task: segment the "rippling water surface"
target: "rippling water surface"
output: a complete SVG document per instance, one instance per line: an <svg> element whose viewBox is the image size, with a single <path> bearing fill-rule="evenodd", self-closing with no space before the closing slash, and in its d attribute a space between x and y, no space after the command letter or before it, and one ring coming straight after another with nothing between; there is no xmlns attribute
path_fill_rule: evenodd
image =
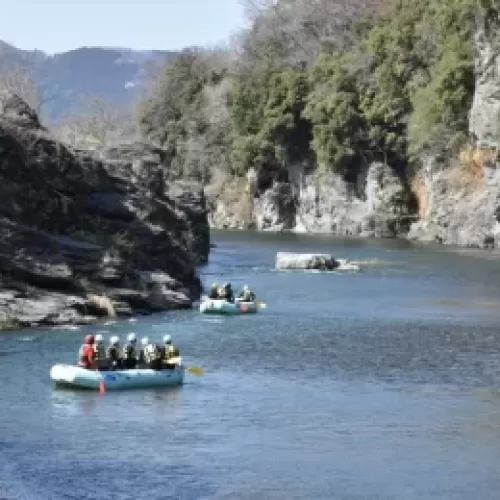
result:
<svg viewBox="0 0 500 500"><path fill-rule="evenodd" d="M81 339L88 329L32 331L0 335L0 363L2 378L0 397L0 499L96 500L101 499L323 499L362 500L464 499L499 500L500 480L500 269L498 258L480 253L409 245L404 242L218 233L210 264L199 269L207 286L214 280L231 280L236 289L248 282L269 306L256 315L217 318L201 316L196 309L98 326L107 335L134 332L160 340L165 332L172 334L188 364L202 365L206 372L202 378L187 374L185 386L173 389L100 394L53 389L47 373L54 362L74 362ZM360 273L274 272L275 255L277 251L327 251L360 263Z"/></svg>

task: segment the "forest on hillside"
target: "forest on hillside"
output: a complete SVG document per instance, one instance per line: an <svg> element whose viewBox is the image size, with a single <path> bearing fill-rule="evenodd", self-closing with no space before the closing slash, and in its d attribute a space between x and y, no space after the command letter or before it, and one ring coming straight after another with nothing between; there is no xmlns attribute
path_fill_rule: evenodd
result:
<svg viewBox="0 0 500 500"><path fill-rule="evenodd" d="M207 182L217 173L240 176L252 169L277 172L300 164L304 171L335 172L349 179L367 162L382 161L403 174L422 153L454 154L468 142L468 115L474 91L474 54L473 37L478 9L498 9L497 0L450 0L446 2L427 0L279 0L275 2L245 2L252 26L241 34L229 50L186 50L164 69L147 100L141 104L138 117L141 131L170 152L172 175L194 177Z"/></svg>

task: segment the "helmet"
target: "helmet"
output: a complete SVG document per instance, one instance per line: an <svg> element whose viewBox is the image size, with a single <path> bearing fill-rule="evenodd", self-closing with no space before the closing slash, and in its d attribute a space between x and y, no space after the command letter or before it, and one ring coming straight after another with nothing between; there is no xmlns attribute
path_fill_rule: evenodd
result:
<svg viewBox="0 0 500 500"><path fill-rule="evenodd" d="M85 344L93 344L95 339L94 336L95 335L90 334L88 335L86 335L84 341Z"/></svg>
<svg viewBox="0 0 500 500"><path fill-rule="evenodd" d="M219 287L219 284L215 282L213 283L212 284L211 288L214 289Z"/></svg>
<svg viewBox="0 0 500 500"><path fill-rule="evenodd" d="M249 291L249 286L248 285L244 285L243 290L245 291Z"/></svg>
<svg viewBox="0 0 500 500"><path fill-rule="evenodd" d="M166 344L171 343L171 336L169 335L165 335L163 338L164 343Z"/></svg>
<svg viewBox="0 0 500 500"><path fill-rule="evenodd" d="M103 337L102 334L96 334L95 337L95 341L97 342L101 342L103 341Z"/></svg>
<svg viewBox="0 0 500 500"><path fill-rule="evenodd" d="M119 338L118 336L114 336L110 338L110 343L111 345L115 345L119 343Z"/></svg>
<svg viewBox="0 0 500 500"><path fill-rule="evenodd" d="M129 342L136 342L136 337L135 333L130 333L127 338Z"/></svg>
<svg viewBox="0 0 500 500"><path fill-rule="evenodd" d="M149 344L149 340L148 337L143 337L141 341L142 345L146 346L147 345Z"/></svg>

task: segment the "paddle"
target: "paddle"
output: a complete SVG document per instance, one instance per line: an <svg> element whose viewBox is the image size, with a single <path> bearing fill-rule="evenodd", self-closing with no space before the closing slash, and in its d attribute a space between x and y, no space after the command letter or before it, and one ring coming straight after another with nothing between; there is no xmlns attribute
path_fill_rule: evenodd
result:
<svg viewBox="0 0 500 500"><path fill-rule="evenodd" d="M197 366L186 366L186 370L187 370L191 373L197 376L202 376L204 373L203 369ZM181 357L173 357L166 361L163 362L166 364L177 364L181 361Z"/></svg>
<svg viewBox="0 0 500 500"><path fill-rule="evenodd" d="M203 369L197 366L190 366L185 368L191 373L197 376L202 376L204 373Z"/></svg>

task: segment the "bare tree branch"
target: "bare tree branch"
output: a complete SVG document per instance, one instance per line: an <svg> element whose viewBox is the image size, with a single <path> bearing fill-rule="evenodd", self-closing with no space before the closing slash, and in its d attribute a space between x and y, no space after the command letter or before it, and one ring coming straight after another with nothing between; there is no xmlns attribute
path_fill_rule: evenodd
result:
<svg viewBox="0 0 500 500"><path fill-rule="evenodd" d="M352 26L354 21L378 8L384 0L242 0L247 15L252 22L252 26L240 39L240 52L243 56L243 65L250 65L255 61L265 57L282 65L295 65L310 64L325 47L337 50L344 50L355 42L355 31Z"/></svg>
<svg viewBox="0 0 500 500"><path fill-rule="evenodd" d="M54 128L55 132L60 139L73 147L92 150L98 150L102 148L137 139L138 135L134 118L131 112L119 108L102 97L94 97L85 102L82 106L75 109L62 118Z"/></svg>
<svg viewBox="0 0 500 500"><path fill-rule="evenodd" d="M32 109L40 114L43 102L43 98L41 90L35 80L32 70L25 66L18 65L15 65L0 69L0 89L6 90L15 94L22 98Z"/></svg>

